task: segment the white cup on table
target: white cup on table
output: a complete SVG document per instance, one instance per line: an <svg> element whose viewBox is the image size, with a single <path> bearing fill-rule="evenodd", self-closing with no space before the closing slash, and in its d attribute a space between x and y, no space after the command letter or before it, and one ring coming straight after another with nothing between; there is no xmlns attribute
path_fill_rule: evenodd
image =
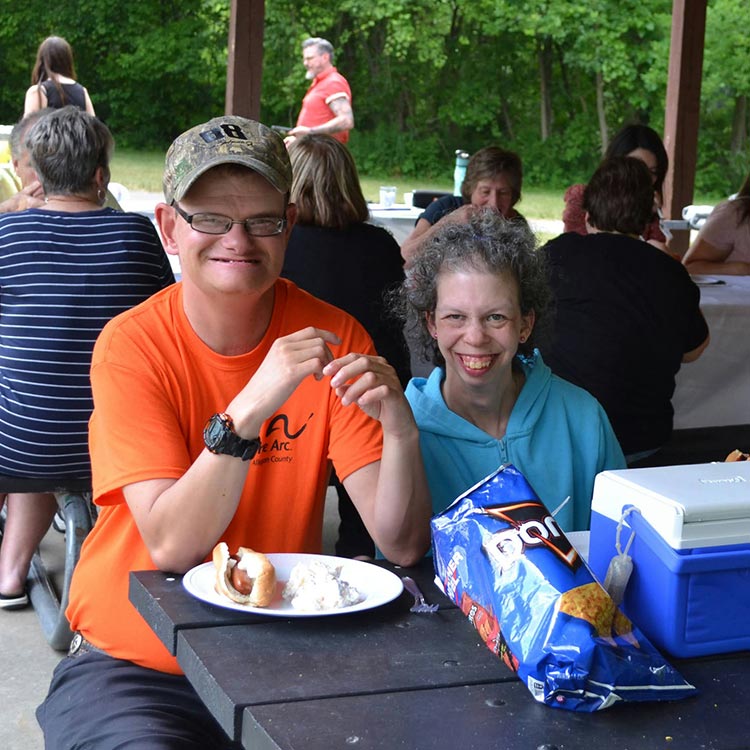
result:
<svg viewBox="0 0 750 750"><path fill-rule="evenodd" d="M395 203L397 187L393 186L380 186L380 203L382 208L391 208Z"/></svg>

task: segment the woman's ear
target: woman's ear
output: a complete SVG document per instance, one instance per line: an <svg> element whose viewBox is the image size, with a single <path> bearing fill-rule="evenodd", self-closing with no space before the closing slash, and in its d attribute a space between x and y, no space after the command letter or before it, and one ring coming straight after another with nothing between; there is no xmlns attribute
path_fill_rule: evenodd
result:
<svg viewBox="0 0 750 750"><path fill-rule="evenodd" d="M521 316L521 328L519 334L519 340L521 343L525 343L532 333L535 322L535 312L533 309L527 314Z"/></svg>
<svg viewBox="0 0 750 750"><path fill-rule="evenodd" d="M424 313L426 326L429 332L434 339L437 339L437 328L435 322L435 316L434 311Z"/></svg>
<svg viewBox="0 0 750 750"><path fill-rule="evenodd" d="M98 166L95 171L94 176L94 181L97 191L97 197L101 196L101 201L103 204L106 197L107 188L110 181L110 171L108 167L104 166Z"/></svg>

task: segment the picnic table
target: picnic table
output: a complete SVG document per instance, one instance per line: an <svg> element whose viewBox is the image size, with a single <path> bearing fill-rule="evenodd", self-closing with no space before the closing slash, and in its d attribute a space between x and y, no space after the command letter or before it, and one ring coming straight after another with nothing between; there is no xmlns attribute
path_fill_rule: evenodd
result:
<svg viewBox="0 0 750 750"><path fill-rule="evenodd" d="M590 715L549 708L534 701L526 687L487 649L465 616L434 585L430 558L413 568L399 568L384 562L380 566L415 579L429 601L441 604L436 614L410 613L413 598L405 592L388 604L354 614L290 619L239 612L212 606L190 595L182 586L181 576L149 571L131 573L130 600L174 656L203 701L228 734L250 750L309 750L397 748L537 750L589 750L593 747L682 750L739 748L745 746L750 688L750 653L674 661L686 679L699 688L699 696L676 702L624 704Z"/></svg>
<svg viewBox="0 0 750 750"><path fill-rule="evenodd" d="M693 276L700 289L700 306L709 328L710 343L699 359L691 363L683 364L676 376L676 388L672 399L675 429L708 427L726 425L750 424L750 311L750 276Z"/></svg>

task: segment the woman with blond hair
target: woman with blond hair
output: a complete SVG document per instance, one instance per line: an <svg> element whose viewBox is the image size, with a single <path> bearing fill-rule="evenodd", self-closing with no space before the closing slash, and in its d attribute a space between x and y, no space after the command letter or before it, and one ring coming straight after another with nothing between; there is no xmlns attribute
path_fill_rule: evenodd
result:
<svg viewBox="0 0 750 750"><path fill-rule="evenodd" d="M404 387L410 376L409 355L400 323L387 313L384 292L399 285L404 277L402 260L398 244L386 230L368 223L369 213L360 185L355 163L347 148L331 136L320 134L300 136L288 146L293 175L290 199L297 207L297 219L288 243L282 274L305 290L353 315L369 333L379 354L394 367ZM339 495L339 510L342 520L336 545L337 554L348 557L373 556L374 546L342 486L334 479Z"/></svg>
<svg viewBox="0 0 750 750"><path fill-rule="evenodd" d="M68 105L73 105L94 116L95 111L86 88L77 82L71 45L64 39L56 36L50 36L40 44L32 72L31 84L25 95L24 117L34 111L48 107L55 109Z"/></svg>

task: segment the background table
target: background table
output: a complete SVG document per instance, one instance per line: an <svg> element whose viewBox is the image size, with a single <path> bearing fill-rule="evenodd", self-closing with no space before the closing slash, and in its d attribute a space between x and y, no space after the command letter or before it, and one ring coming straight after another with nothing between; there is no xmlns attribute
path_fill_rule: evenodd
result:
<svg viewBox="0 0 750 750"><path fill-rule="evenodd" d="M272 618L213 607L186 594L179 577L151 571L131 574L130 599L174 655L202 699L227 732L251 750L311 750L397 748L424 749L589 750L593 747L635 750L696 750L729 750L747 747L747 706L750 699L750 654L675 662L685 677L702 691L698 697L676 702L628 704L590 715L552 709L535 702L523 684L489 652L463 614L435 588L430 559L415 568L394 570L417 580L429 601L442 603L437 614L410 614L411 597L405 593L389 605L352 615L297 619Z"/></svg>
<svg viewBox="0 0 750 750"><path fill-rule="evenodd" d="M718 285L700 285L701 307L709 327L710 344L697 361L683 365L677 375L675 392L672 401L675 413L674 422L675 429L724 425L750 424L750 276L712 276L699 278L717 279L725 283Z"/></svg>
<svg viewBox="0 0 750 750"><path fill-rule="evenodd" d="M392 233L399 245L407 238L413 229L419 216L423 213L424 209L396 203L391 208L385 208L379 204L371 203L367 205L370 211L370 221L384 227ZM556 236L563 232L563 222L559 220L540 220L528 219L529 226L534 233L543 235L540 241Z"/></svg>
<svg viewBox="0 0 750 750"><path fill-rule="evenodd" d="M389 208L385 208L379 204L371 203L367 205L369 206L371 222L384 227L392 233L399 245L407 238L413 229L419 216L423 213L424 209L402 204L395 204Z"/></svg>

